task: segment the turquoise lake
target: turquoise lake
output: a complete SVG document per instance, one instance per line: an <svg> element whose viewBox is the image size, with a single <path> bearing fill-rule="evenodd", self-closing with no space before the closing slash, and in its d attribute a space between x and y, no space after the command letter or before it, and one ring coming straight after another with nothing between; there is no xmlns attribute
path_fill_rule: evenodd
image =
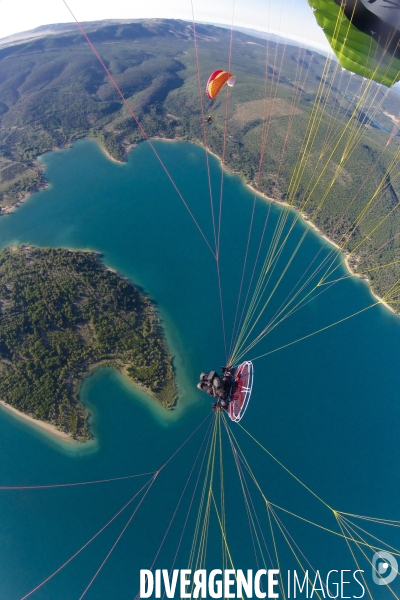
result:
<svg viewBox="0 0 400 600"><path fill-rule="evenodd" d="M138 593L139 569L150 568L175 510L212 417L210 399L195 388L200 372L219 368L225 360L215 260L146 142L131 150L126 165L110 161L95 142L85 140L43 157L48 188L31 196L15 213L0 219L0 247L23 244L99 251L105 265L118 271L142 289L157 306L174 359L179 391L178 408L168 413L136 391L122 376L110 369L99 370L82 384L81 398L91 411L94 441L84 445L62 443L0 409L0 486L34 486L115 478L158 470L209 414L210 418L161 472L133 520L84 598L95 600L130 600ZM244 427L289 469L331 507L348 513L400 520L400 396L399 391L400 319L378 305L336 326L254 361L255 379L251 403L243 421ZM0 490L0 600L21 599L54 572L95 535L149 479L145 477L77 487L28 490ZM375 303L366 283L356 278L348 278L330 287L287 319L245 356L250 359L277 349ZM224 174L220 264L226 331L232 331L254 195L236 176ZM284 471L236 425L231 426L267 498L279 506L340 533L332 513ZM204 149L188 143L153 142L211 244L213 237ZM62 600L80 598L125 525L134 508L134 503L61 571L29 597L37 599ZM315 569L357 569L343 540L280 511L281 520ZM225 439L225 490L228 538L236 568L263 568L256 564L239 479ZM317 255L319 261L332 250L320 236L310 230L260 322L265 325L283 303L297 281ZM184 524L193 488L193 476L156 563L156 568L171 568ZM248 263L253 266L269 203L258 197ZM207 568L221 568L221 534L214 514L210 523ZM270 283L271 289L306 228L304 221L297 221ZM189 516L175 567L186 569L197 511ZM261 256L265 255L282 207L272 205ZM398 547L400 538L395 529L367 526L374 535ZM299 568L281 536L279 541L281 570ZM219 201L221 170L218 160L210 157L215 206ZM254 490L255 506L267 530L265 505ZM367 561L358 554L369 585L372 577ZM390 597L388 589L373 588L374 597ZM252 270L246 270L245 290Z"/></svg>

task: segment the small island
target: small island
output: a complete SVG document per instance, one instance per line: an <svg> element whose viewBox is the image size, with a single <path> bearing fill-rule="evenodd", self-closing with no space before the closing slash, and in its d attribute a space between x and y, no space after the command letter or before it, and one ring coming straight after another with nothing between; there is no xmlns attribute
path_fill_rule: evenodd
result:
<svg viewBox="0 0 400 600"><path fill-rule="evenodd" d="M89 413L79 399L79 388L84 377L100 366L111 366L126 374L130 379L167 409L171 409L176 401L176 385L172 362L156 310L152 303L129 282L100 262L98 253L57 249L40 248L25 245L6 248L0 252L0 399L3 404L42 422L50 424L73 439L83 441L92 438L88 425Z"/></svg>

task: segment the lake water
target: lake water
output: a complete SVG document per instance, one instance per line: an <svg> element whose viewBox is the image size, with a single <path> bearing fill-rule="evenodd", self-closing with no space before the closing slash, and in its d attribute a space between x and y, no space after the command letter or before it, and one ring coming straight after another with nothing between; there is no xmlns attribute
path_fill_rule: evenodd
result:
<svg viewBox="0 0 400 600"><path fill-rule="evenodd" d="M135 391L117 372L102 368L84 382L80 396L91 410L94 441L85 445L64 444L0 410L0 486L29 486L114 478L157 470L211 411L209 397L195 389L200 371L218 369L225 360L215 260L146 142L131 151L127 164L112 163L94 142L86 140L43 157L50 187L34 195L15 212L0 220L0 247L18 243L101 251L104 264L118 271L142 288L157 305L174 360L179 390L178 407L169 413ZM350 513L400 519L399 376L400 320L379 305L332 328L255 361L255 382L252 400L242 425L331 507ZM62 565L119 511L149 477L76 487L18 491L0 490L0 599L20 599ZM207 428L207 422L161 472L125 533L84 598L96 600L132 599L138 591L139 569L150 567L182 493ZM350 277L327 290L286 320L245 357L250 359L269 352L365 308L375 302L364 282ZM223 300L227 333L232 330L254 196L237 177L225 174L220 258ZM268 500L295 513L339 532L331 512L270 459L238 426L231 426ZM213 237L204 150L187 143L153 142L211 244ZM133 512L134 502L105 531L32 597L49 600L79 599ZM357 569L344 541L282 512L278 514L315 569ZM225 439L225 490L228 539L236 568L258 568L254 557L246 512L232 458ZM315 232L309 232L260 323L267 323L316 255L321 259L331 249ZM170 568L183 528L197 474L193 475L156 564L158 568ZM221 567L221 536L214 512L210 521L207 568ZM269 204L258 198L248 264L253 265ZM175 566L186 569L197 511L195 499ZM305 223L297 222L273 276L272 287L304 231ZM281 569L298 568L281 535L278 541ZM217 160L210 156L215 205L219 202L221 169ZM265 253L282 208L273 205L261 255ZM268 537L265 505L253 490L255 507ZM369 528L374 534L395 545L400 541L395 532ZM359 552L362 565L371 581L370 567Z"/></svg>

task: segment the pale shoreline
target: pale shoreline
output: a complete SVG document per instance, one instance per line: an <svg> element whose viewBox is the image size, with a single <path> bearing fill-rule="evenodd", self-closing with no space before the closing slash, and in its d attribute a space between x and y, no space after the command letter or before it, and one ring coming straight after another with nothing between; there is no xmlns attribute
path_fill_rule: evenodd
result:
<svg viewBox="0 0 400 600"><path fill-rule="evenodd" d="M274 199L268 196L264 193L258 190L250 184L245 182L241 176L227 167L226 165L223 165L220 157L209 149L204 147L202 143L196 143L199 145L218 160L223 171L238 176L242 181L246 187L259 196L272 203L287 207L291 210L297 213L304 222L307 227L309 226L321 237L331 245L338 249L345 257L343 263L350 275L359 279L360 279L366 283L372 296L376 299L378 303L397 316L399 316L393 308L379 296L373 290L368 279L357 273L350 266L346 253L337 243L332 240L315 225L306 214L284 201ZM185 141L183 140L168 139L159 137L151 138L170 142L179 141Z"/></svg>
<svg viewBox="0 0 400 600"><path fill-rule="evenodd" d="M31 191L26 193L14 204L5 206L0 208L0 217L9 215L13 213L27 200L35 193L42 191L50 187L50 184L45 180L42 185L38 185ZM123 164L127 161L120 161L111 156L103 146L94 138L88 137L83 139L89 139L96 142L99 146L102 151L109 160L118 164ZM49 152L55 152L65 150L71 148L74 142L69 143L62 146L56 146L52 148ZM134 144L128 146L126 150L126 154L136 145ZM41 157L37 157L36 161L37 160Z"/></svg>
<svg viewBox="0 0 400 600"><path fill-rule="evenodd" d="M340 253L344 255L344 260L342 261L350 275L362 280L367 284L371 294L377 301L379 303L395 315L397 315L396 311L386 302L373 291L369 282L368 278L364 277L353 270L349 263L346 253L337 243L332 240L315 225L306 214L300 211L286 202L278 200L272 199L249 184L245 184L246 186L257 194L270 202L283 206L285 206L297 213L304 222L306 226L312 229L321 237L331 245L340 251Z"/></svg>
<svg viewBox="0 0 400 600"><path fill-rule="evenodd" d="M25 201L29 199L32 194L39 192L50 187L50 183L44 182L43 185L38 186L34 189L32 191L28 192L21 197L16 203L11 205L7 205L3 207L0 207L1 211L0 213L0 217L9 215L15 212Z"/></svg>
<svg viewBox="0 0 400 600"><path fill-rule="evenodd" d="M44 430L52 436L64 442L80 445L92 440L75 439L70 435L60 430L54 425L48 422L42 421L20 411L4 401L0 399L0 409L4 409L18 419L22 419L32 425ZM126 373L126 368L122 368L120 369L116 369L131 390L136 390L143 394L164 410L171 410L162 405L152 393L143 386L132 381ZM84 379L94 373L101 365L86 374L80 382L81 385Z"/></svg>
<svg viewBox="0 0 400 600"><path fill-rule="evenodd" d="M57 427L51 424L34 418L16 409L2 400L0 400L0 404L5 410L10 412L16 417L26 421L40 428L45 430L49 433L58 438L64 441L72 443L79 443L75 440L69 435L64 432L60 431Z"/></svg>

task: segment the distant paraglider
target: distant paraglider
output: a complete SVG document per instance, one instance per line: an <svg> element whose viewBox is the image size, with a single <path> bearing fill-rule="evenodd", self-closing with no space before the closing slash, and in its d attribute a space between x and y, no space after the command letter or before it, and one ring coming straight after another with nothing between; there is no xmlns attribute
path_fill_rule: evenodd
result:
<svg viewBox="0 0 400 600"><path fill-rule="evenodd" d="M225 83L230 87L234 86L236 82L236 77L230 73L226 71L220 70L215 70L210 76L207 82L206 87L206 94L209 99L214 100L218 95L222 88Z"/></svg>
<svg viewBox="0 0 400 600"><path fill-rule="evenodd" d="M400 79L400 0L348 0L344 3L340 0L308 0L318 24L323 30L342 67L359 75L390 87Z"/></svg>
<svg viewBox="0 0 400 600"><path fill-rule="evenodd" d="M206 90L206 95L210 101L210 109L216 110L222 102L221 97L217 100L216 100L222 88L225 84L230 87L234 86L236 82L236 77L232 74L226 71L220 70L215 70L210 76L207 82L205 92ZM209 114L208 118L204 119L204 124L209 124L209 125L213 123L213 116Z"/></svg>
<svg viewBox="0 0 400 600"><path fill-rule="evenodd" d="M251 394L253 382L253 365L249 360L240 365L237 369L230 365L221 368L222 375L218 375L216 371L212 371L208 374L203 372L200 376L200 381L197 385L198 389L206 392L216 400L212 406L213 410L226 410L231 420L235 422L239 422L243 416L247 408Z"/></svg>

